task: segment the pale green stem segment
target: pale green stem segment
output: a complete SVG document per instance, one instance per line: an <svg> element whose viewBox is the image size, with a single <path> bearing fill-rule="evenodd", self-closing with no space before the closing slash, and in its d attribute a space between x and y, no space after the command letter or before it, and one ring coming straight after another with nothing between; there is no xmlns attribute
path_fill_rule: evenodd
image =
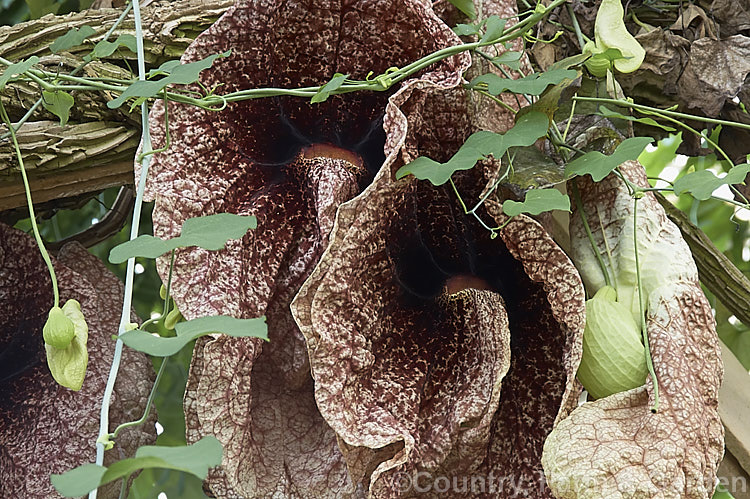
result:
<svg viewBox="0 0 750 499"><path fill-rule="evenodd" d="M58 285L54 268L48 253L43 242L36 222L35 213L31 196L31 192L23 160L13 125L1 101L0 102L0 114L3 121L8 127L14 147L21 172L24 185L29 214L35 239L42 257L47 265L52 284L54 303L55 308L59 306L59 296Z"/></svg>
<svg viewBox="0 0 750 499"><path fill-rule="evenodd" d="M109 433L109 408L122 356L123 343L119 338L115 345L115 350L112 363L102 399L99 435L96 446L96 465L103 465L105 448L104 443L99 440L105 438ZM141 160L141 173L138 185L131 226L130 240L138 237L142 204L145 187L151 156L146 155ZM130 321L135 263L135 258L129 258L127 264L122 309L118 335L123 333ZM146 76L143 36L139 2L132 2L133 7L136 36L136 49L138 60L139 80L145 80ZM147 153L152 149L150 140L148 114L148 106L145 101L141 106L142 140L142 150ZM89 493L89 499L97 499L97 488Z"/></svg>
<svg viewBox="0 0 750 499"><path fill-rule="evenodd" d="M651 409L651 413L657 413L659 406L659 389L658 380L654 368L650 350L645 313L645 306L641 280L639 256L637 241L637 211L638 199L644 195L642 191L637 190L633 193L634 199L634 235L633 239L635 255L636 273L638 290L641 328L643 341L645 349L646 362L648 371L653 381L653 387L654 403Z"/></svg>

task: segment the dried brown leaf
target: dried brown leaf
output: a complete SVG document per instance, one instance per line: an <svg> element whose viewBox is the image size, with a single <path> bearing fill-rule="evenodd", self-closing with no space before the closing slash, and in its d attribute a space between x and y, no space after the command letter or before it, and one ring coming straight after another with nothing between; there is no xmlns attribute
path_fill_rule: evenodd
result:
<svg viewBox="0 0 750 499"><path fill-rule="evenodd" d="M651 193L638 201L638 240L647 294L647 327L652 357L660 391L660 408L656 415L649 410L654 404L652 379L648 378L645 386L584 404L559 423L546 442L543 459L545 471L552 490L560 498L613 497L675 497L708 498L713 492L717 468L723 453L723 429L717 411L722 369L718 340L710 307L702 293L688 247ZM632 249L633 200L622 181L612 174L597 184L587 177L579 181L585 211L599 250L611 249L606 261L631 265L623 260ZM591 264L592 254L582 251L589 243L577 212L571 216L571 234L574 258L585 280L596 289L602 273ZM634 161L620 165L621 171L632 181L644 187L648 185L643 168ZM622 275L622 270L610 267L614 275ZM657 270L659 266L670 269L666 272Z"/></svg>
<svg viewBox="0 0 750 499"><path fill-rule="evenodd" d="M76 393L56 384L46 365L41 330L52 302L51 285L46 267L31 236L0 224L0 298L5 313L0 321L0 378L0 497L44 498L58 497L49 480L50 473L59 473L94 460L99 421L98 409L115 347L111 335L117 332L119 315L113 312L122 300L122 284L100 261L77 243L66 244L54 262L62 300L75 299L80 302L89 327L89 366L82 389ZM155 376L147 356L126 349L112 401L111 425L140 418ZM143 426L123 432L115 448L107 453L107 462L132 456L138 446L151 443L155 437L153 415ZM114 489L104 489L101 495L105 497L117 496Z"/></svg>
<svg viewBox="0 0 750 499"><path fill-rule="evenodd" d="M750 72L750 38L742 35L736 35L723 40L704 38L697 40L691 44L689 62L678 82L678 90L680 98L690 108L698 108L708 116L717 117L725 102L737 96L741 89L746 77Z"/></svg>

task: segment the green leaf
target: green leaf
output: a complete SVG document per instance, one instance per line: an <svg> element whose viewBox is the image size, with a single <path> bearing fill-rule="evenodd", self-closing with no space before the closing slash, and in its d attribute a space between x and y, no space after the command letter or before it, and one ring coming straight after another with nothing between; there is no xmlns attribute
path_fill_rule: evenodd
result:
<svg viewBox="0 0 750 499"><path fill-rule="evenodd" d="M242 238L248 230L257 228L257 219L253 216L244 216L227 213L221 213L212 215L187 219L183 224L181 231L181 235L171 239L164 240L148 235L142 235L133 240L120 244L111 250L109 257L110 263L121 263L133 257L155 258L174 249L182 247L195 246L210 250L218 250L223 248L228 240Z"/></svg>
<svg viewBox="0 0 750 499"><path fill-rule="evenodd" d="M226 316L211 316L194 319L175 324L176 337L162 337L140 330L127 331L118 337L129 347L156 357L167 357L175 354L191 341L199 337L214 333L220 333L235 337L255 337L267 340L267 327L264 317L249 319L238 319Z"/></svg>
<svg viewBox="0 0 750 499"><path fill-rule="evenodd" d="M36 56L30 56L28 59L12 64L6 68L0 77L0 91L4 90L7 83L15 76L23 73L29 70L31 67L39 62L39 58Z"/></svg>
<svg viewBox="0 0 750 499"><path fill-rule="evenodd" d="M222 456L222 446L214 436L207 436L192 445L171 447L155 446L143 446L138 449L134 458L126 459L117 462L106 468L91 464L87 464L60 475L51 474L51 480L53 485L59 493L66 497L78 497L84 495L102 485L128 476L141 469L154 468L172 469L189 473L203 480L206 476L209 468L220 464Z"/></svg>
<svg viewBox="0 0 750 499"><path fill-rule="evenodd" d="M135 97L149 98L158 95L166 86L177 84L183 85L193 83L197 81L201 71L212 66L215 59L219 57L225 57L229 55L230 51L223 52L225 53L211 55L199 61L180 65L179 61L169 61L161 66L154 72L149 75L154 76L167 75L163 78L158 80L139 80L130 85L122 94L115 99L108 102L107 106L112 109L119 108L127 99Z"/></svg>
<svg viewBox="0 0 750 499"><path fill-rule="evenodd" d="M590 174L595 182L600 181L618 166L626 161L638 159L637 158L649 143L653 142L653 138L649 137L635 137L627 139L620 143L612 154L608 156L598 151L593 151L589 152L569 163L565 170L567 176Z"/></svg>
<svg viewBox="0 0 750 499"><path fill-rule="evenodd" d="M527 191L524 202L518 202L511 200L506 200L503 204L503 213L511 217L515 216L522 213L527 213L533 215L537 215L543 212L557 210L570 211L570 201L568 196L563 194L555 189L536 189Z"/></svg>
<svg viewBox="0 0 750 499"><path fill-rule="evenodd" d="M480 41L483 42L491 41L499 38L502 36L507 21L504 19L500 19L497 15L493 15L486 19L485 24L485 32Z"/></svg>
<svg viewBox="0 0 750 499"><path fill-rule="evenodd" d="M62 474L51 474L50 478L51 482L57 491L65 497L78 497L83 496L98 487L107 469L106 467L101 466L89 463L70 470Z"/></svg>
<svg viewBox="0 0 750 499"><path fill-rule="evenodd" d="M674 182L674 193L679 196L684 193L689 193L696 199L701 200L705 200L709 199L714 191L723 185L742 183L750 170L750 164L743 164L732 167L728 173L722 178L717 177L712 171L708 170L695 171L687 174Z"/></svg>
<svg viewBox="0 0 750 499"><path fill-rule="evenodd" d="M331 93L341 87L349 75L347 74L335 73L331 80L321 87L315 95L311 99L311 103L318 103L326 101L329 97Z"/></svg>
<svg viewBox="0 0 750 499"><path fill-rule="evenodd" d="M70 110L74 104L74 98L69 94L63 91L56 91L52 92L48 91L42 91L43 98L42 103L45 108L60 119L60 126L65 126L68 122Z"/></svg>
<svg viewBox="0 0 750 499"><path fill-rule="evenodd" d="M474 24L458 24L452 29L456 35L461 36L465 36L478 35L480 32L480 25Z"/></svg>
<svg viewBox="0 0 750 499"><path fill-rule="evenodd" d="M96 44L91 55L94 58L103 58L108 57L114 53L120 46L124 46L134 53L136 52L136 38L130 34L122 34L113 42L102 40Z"/></svg>
<svg viewBox="0 0 750 499"><path fill-rule="evenodd" d="M476 13L473 0L449 0L450 3L472 20L476 18Z"/></svg>
<svg viewBox="0 0 750 499"><path fill-rule="evenodd" d="M84 40L96 34L96 30L88 25L84 25L79 28L72 28L65 34L57 38L50 46L50 51L53 53L57 53L82 44Z"/></svg>
<svg viewBox="0 0 750 499"><path fill-rule="evenodd" d="M514 70L520 69L520 59L522 56L522 52L512 51L507 51L500 55L491 59L492 64L498 67L504 65Z"/></svg>
<svg viewBox="0 0 750 499"><path fill-rule="evenodd" d="M114 247L110 252L109 259L110 263L117 264L125 261L132 257L142 257L154 259L173 249L172 245L161 239L150 235L142 235L135 239L126 242ZM169 240L172 241L178 238Z"/></svg>
<svg viewBox="0 0 750 499"><path fill-rule="evenodd" d="M244 236L248 230L257 228L257 220L255 216L246 216L227 213L221 213L212 215L187 219L183 224L179 243L183 246L197 246L210 250L216 250L223 249L228 240L238 239Z"/></svg>
<svg viewBox="0 0 750 499"><path fill-rule="evenodd" d="M651 118L641 118L625 115L615 111L611 110L604 105L600 105L599 110L599 114L610 119L613 118L636 122L651 126L658 127L669 132L676 132L675 128L665 125L660 124Z"/></svg>
<svg viewBox="0 0 750 499"><path fill-rule="evenodd" d="M547 133L549 121L545 114L534 112L529 112L518 119L517 124L503 135L487 131L480 131L472 134L449 161L445 163L440 163L425 157L419 157L410 163L400 168L396 173L397 178L402 178L407 175L412 174L421 180L428 180L435 185L441 185L448 181L452 174L457 171L471 169L478 161L490 155L500 159L510 147L528 146Z"/></svg>
<svg viewBox="0 0 750 499"><path fill-rule="evenodd" d="M489 73L474 78L469 84L469 88L474 88L481 84L486 84L488 92L492 95L496 96L503 92L508 91L515 93L531 95L540 95L550 85L559 83L566 79L575 79L578 74L576 70L562 69L558 69L541 73L535 73L519 79L515 79L503 78L497 75Z"/></svg>

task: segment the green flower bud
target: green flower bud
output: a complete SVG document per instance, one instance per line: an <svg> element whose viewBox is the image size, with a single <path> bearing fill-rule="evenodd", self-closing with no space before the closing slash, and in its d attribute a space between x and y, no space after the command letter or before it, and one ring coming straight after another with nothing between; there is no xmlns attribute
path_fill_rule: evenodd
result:
<svg viewBox="0 0 750 499"><path fill-rule="evenodd" d="M159 293L161 300L166 299L167 293L167 291L166 287L162 284L160 287Z"/></svg>
<svg viewBox="0 0 750 499"><path fill-rule="evenodd" d="M55 306L49 311L48 318L43 328L43 338L45 343L57 349L64 349L68 347L72 341L75 335L75 328L72 321L59 306Z"/></svg>
<svg viewBox="0 0 750 499"><path fill-rule="evenodd" d="M648 374L645 355L645 348L641 341L641 332L628 308L615 301L616 291L611 286L605 286L598 291L594 297L586 302L586 322L583 341L583 356L577 375L578 379L592 396L598 399L643 385Z"/></svg>
<svg viewBox="0 0 750 499"><path fill-rule="evenodd" d="M167 329L174 329L175 325L183 319L183 317L180 312L177 308L173 308L167 315L164 322L164 327Z"/></svg>
<svg viewBox="0 0 750 499"><path fill-rule="evenodd" d="M88 360L87 344L88 334L88 328L79 303L75 300L69 300L62 306L62 313L72 322L74 329L74 336L65 349L57 348L49 344L44 344L47 356L47 362L53 377L58 384L76 391L81 389L85 377Z"/></svg>

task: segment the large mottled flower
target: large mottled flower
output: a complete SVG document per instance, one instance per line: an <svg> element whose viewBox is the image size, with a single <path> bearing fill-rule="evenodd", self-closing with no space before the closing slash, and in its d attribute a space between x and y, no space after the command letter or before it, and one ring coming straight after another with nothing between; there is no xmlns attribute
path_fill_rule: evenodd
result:
<svg viewBox="0 0 750 499"><path fill-rule="evenodd" d="M60 473L94 460L99 424L98 408L107 379L115 343L110 337L117 332L119 317L115 312L122 301L122 284L98 259L77 243L65 245L53 261L62 300L74 299L79 301L89 327L89 359L88 370L81 390L76 392L59 386L50 374L45 358L42 329L53 301L49 275L32 237L0 223L0 302L4 305L0 321L0 497L41 498L59 497L48 480L51 473ZM126 348L119 377L113 393L111 423L115 425L141 418L154 377L154 372L146 356ZM131 456L140 445L151 443L155 437L153 415L146 424L123 432L115 448L106 454L108 462ZM116 495L116 491L107 489L110 495Z"/></svg>
<svg viewBox="0 0 750 499"><path fill-rule="evenodd" d="M420 154L445 162L473 130L459 91L447 91L424 82L407 83L391 100L386 116L386 129L393 133L395 145L373 184L360 196L340 206L329 247L291 305L307 343L319 409L339 437L352 478L373 497L395 497L448 491L451 496L552 497L544 479L541 463L543 442L557 420L566 416L575 405L579 390L574 379L580 358L584 315L584 292L577 270L540 224L523 216L512 219L493 240L491 233L465 214L454 192L447 186L437 187L410 177L395 181L394 171ZM455 178L457 189L466 201L475 203L487 180L478 168ZM496 201L488 201L481 214L488 224L503 225L507 220Z"/></svg>
<svg viewBox="0 0 750 499"><path fill-rule="evenodd" d="M317 412L305 341L291 316L288 305L324 251L338 205L358 194L386 159L383 150L395 151L401 136L386 136L382 122L389 93L366 92L334 97L316 106L298 98L271 98L233 104L218 113L187 106L169 104L169 119L172 142L169 150L153 157L147 195L156 200L153 217L156 236L176 236L183 221L190 217L222 212L256 215L259 227L217 254L194 248L177 252L173 282L174 297L186 318L217 314L250 317L267 315L270 342L216 336L197 343L189 377L185 403L189 442L209 433L219 438L225 449L222 466L210 473L207 486L220 497L258 496L336 497L355 492L334 433ZM296 87L323 84L337 71L364 80L370 71L380 75L392 66L402 66L434 51L461 41L435 16L428 3L419 0L295 1L240 1L184 53L184 63L231 49L231 56L220 59L200 76L202 85L223 92L259 87ZM466 55L449 59L419 75L420 83L456 87L470 59ZM466 122L465 104L461 115L437 114L413 117L415 126ZM163 143L164 106L157 105L150 117L156 145ZM161 272L165 278L167 269L162 261Z"/></svg>
<svg viewBox="0 0 750 499"><path fill-rule="evenodd" d="M651 193L639 200L637 212L624 182L613 174L596 184L587 177L579 180L584 209L598 251L608 255L605 263L620 300L634 310L639 310L636 283L635 241L638 247L642 289L647 309L647 331L660 393L658 414L650 411L655 402L653 380L649 377L645 386L583 404L557 426L550 436L544 450L544 467L552 488L559 498L618 497L670 497L707 498L712 496L718 466L723 454L723 428L718 413L718 393L723 371L712 311L700 287L697 270L687 244ZM571 220L572 254L589 289L595 290L604 285L605 280L579 213L575 211ZM633 161L620 166L621 172L641 187L649 186L643 168Z"/></svg>

